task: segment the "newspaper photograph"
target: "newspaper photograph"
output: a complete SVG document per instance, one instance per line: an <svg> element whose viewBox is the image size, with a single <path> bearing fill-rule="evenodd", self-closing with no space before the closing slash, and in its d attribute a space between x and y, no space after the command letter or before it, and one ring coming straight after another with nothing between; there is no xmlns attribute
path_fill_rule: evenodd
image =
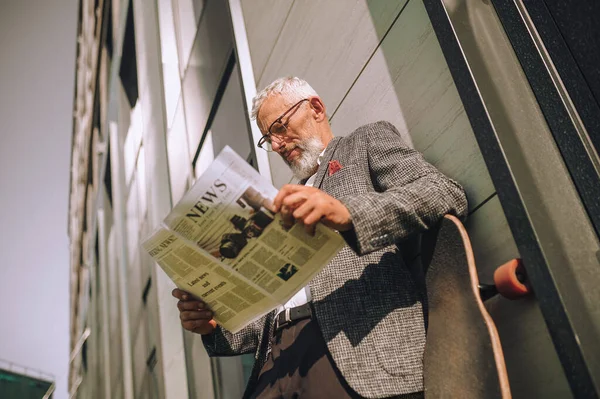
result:
<svg viewBox="0 0 600 399"><path fill-rule="evenodd" d="M345 244L338 232L318 223L313 236L306 233L303 225L284 226L280 216L271 212L273 200L278 191L242 158L227 146L169 214L161 225L142 245L180 289L187 291L205 301L213 311L215 320L223 327L232 332L237 332L247 324L286 302L301 288L307 284L337 253Z"/></svg>

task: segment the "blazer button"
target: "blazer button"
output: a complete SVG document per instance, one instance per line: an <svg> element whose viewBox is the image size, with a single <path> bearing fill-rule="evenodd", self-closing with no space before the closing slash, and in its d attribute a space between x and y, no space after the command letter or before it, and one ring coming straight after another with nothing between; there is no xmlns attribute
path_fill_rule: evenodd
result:
<svg viewBox="0 0 600 399"><path fill-rule="evenodd" d="M387 246L392 244L393 240L392 238L389 234L385 234L382 238L383 238L382 243L382 244Z"/></svg>

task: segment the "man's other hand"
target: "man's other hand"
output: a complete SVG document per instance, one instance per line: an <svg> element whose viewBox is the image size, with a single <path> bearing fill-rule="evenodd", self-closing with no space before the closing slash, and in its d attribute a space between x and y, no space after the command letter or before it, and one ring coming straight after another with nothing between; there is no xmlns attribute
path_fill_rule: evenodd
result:
<svg viewBox="0 0 600 399"><path fill-rule="evenodd" d="M183 328L189 331L203 335L212 333L216 327L216 323L213 318L212 320L213 314L206 304L206 303L194 297L189 293L179 289L174 289L171 294L180 301L176 304L180 312L180 319Z"/></svg>
<svg viewBox="0 0 600 399"><path fill-rule="evenodd" d="M276 212L281 212L284 223L290 225L297 221L304 224L306 231L310 234L314 234L315 224L320 221L327 226L339 231L346 231L352 229L352 222L350 213L343 203L322 191L316 188L300 185L284 185L274 200L274 207Z"/></svg>

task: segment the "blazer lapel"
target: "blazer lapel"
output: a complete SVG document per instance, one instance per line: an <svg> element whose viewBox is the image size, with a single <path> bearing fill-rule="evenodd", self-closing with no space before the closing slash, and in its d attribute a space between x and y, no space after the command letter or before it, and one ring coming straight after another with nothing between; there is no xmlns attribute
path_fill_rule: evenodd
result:
<svg viewBox="0 0 600 399"><path fill-rule="evenodd" d="M329 162L332 158L335 152L337 146L341 140L341 137L335 137L329 144L321 160L321 163L317 171L317 174L315 178L314 187L321 188L322 183L325 176L328 170Z"/></svg>

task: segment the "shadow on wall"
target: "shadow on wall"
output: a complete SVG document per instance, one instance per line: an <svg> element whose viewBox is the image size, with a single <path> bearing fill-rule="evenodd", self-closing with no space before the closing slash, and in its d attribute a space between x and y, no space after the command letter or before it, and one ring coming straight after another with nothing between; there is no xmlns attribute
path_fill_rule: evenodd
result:
<svg viewBox="0 0 600 399"><path fill-rule="evenodd" d="M306 79L322 97L328 109L334 134L344 137L361 125L385 119L396 126L407 143L423 153L426 159L444 173L462 184L468 195L471 213L468 224L477 262L483 275L489 276L494 268L506 261L519 255L485 164L422 0L389 1L373 0L320 1L268 0L241 0L257 86L260 90L276 78L293 75ZM495 305L492 312L504 341L509 373L515 397L546 397L549 392L565 393L564 397L569 397L565 378L553 378L562 373L536 301L525 304L501 302ZM277 154L270 154L271 171L276 188L293 180L291 172ZM531 357L526 354L541 351L548 354L546 358ZM522 338L518 341L510 340L511 331Z"/></svg>
<svg viewBox="0 0 600 399"><path fill-rule="evenodd" d="M422 0L409 0L388 30L377 29L382 41L332 116L332 125L335 133L349 132L355 126L376 120L385 119L395 124L403 136L409 137L416 149L424 153L425 158L443 172L463 185L468 195L471 214L467 225L475 251L482 281L488 281L495 268L504 262L519 255L483 158ZM570 390L535 298L531 297L520 301L510 301L503 298L494 298L486 304L497 325L502 340L513 398L544 397L571 397ZM367 2L375 26L379 7L373 2ZM500 60L482 58L474 61L489 64ZM458 5L465 8L468 2L462 1ZM470 15L477 25L477 15ZM500 107L493 112L506 112ZM486 27L480 26L482 35Z"/></svg>
<svg viewBox="0 0 600 399"><path fill-rule="evenodd" d="M471 210L494 194L494 189L446 63L422 1L409 0L395 21L384 34L380 44L348 92L344 100L332 116L332 125L336 134L346 134L356 126L377 120L388 120L396 126L405 140L424 154L426 159L447 175L459 181L466 188ZM368 3L372 13L372 3Z"/></svg>

